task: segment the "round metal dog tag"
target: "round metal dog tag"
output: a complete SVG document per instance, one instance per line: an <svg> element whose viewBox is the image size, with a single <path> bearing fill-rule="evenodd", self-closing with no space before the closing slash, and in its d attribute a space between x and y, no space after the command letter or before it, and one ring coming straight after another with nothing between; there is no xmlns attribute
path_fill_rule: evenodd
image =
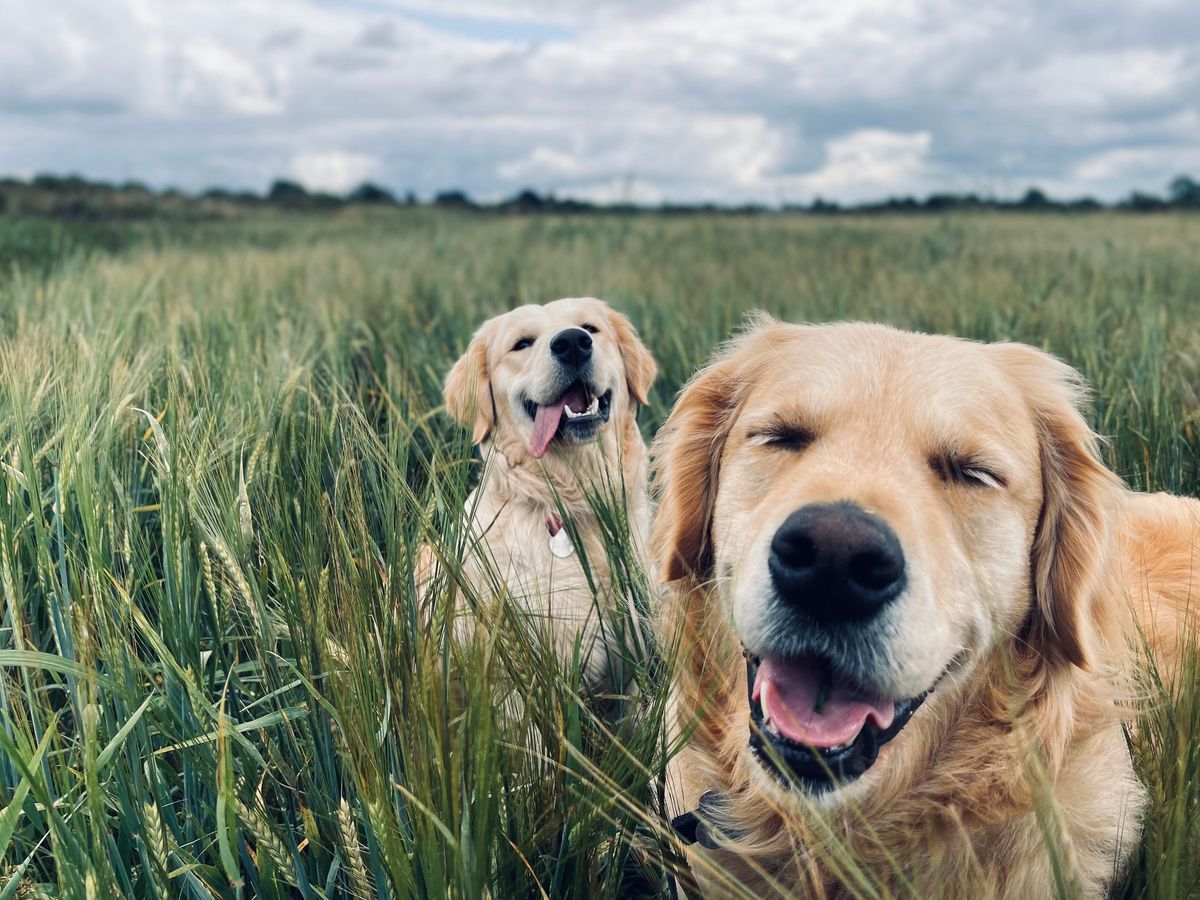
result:
<svg viewBox="0 0 1200 900"><path fill-rule="evenodd" d="M557 532L550 536L549 541L549 548L554 556L561 559L566 558L572 555L574 551L573 545L565 528L560 528Z"/></svg>

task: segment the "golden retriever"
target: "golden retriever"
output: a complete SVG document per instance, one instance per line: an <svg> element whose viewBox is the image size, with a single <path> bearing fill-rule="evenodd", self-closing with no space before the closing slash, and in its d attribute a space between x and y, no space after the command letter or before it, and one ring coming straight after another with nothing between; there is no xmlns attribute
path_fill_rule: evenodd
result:
<svg viewBox="0 0 1200 900"><path fill-rule="evenodd" d="M484 322L450 372L443 391L448 412L471 429L484 461L484 472L466 507L475 546L463 566L476 596L488 596L498 577L508 592L531 611L547 617L559 656L569 662L578 636L582 635L585 679L597 687L609 677L610 654L597 617L597 604L615 604L607 577L606 556L590 499L614 486L624 502L635 548L643 547L648 526L645 447L636 420L637 405L646 404L657 366L628 319L597 298L565 298L543 305L522 306ZM576 549L581 549L589 562L591 586Z"/></svg>
<svg viewBox="0 0 1200 900"><path fill-rule="evenodd" d="M704 895L780 893L813 896L923 892L932 896L1037 898L1057 891L1102 897L1136 845L1144 799L1122 730L1140 618L1168 668L1188 614L1200 515L1197 501L1129 492L1099 460L1096 439L1078 410L1084 390L1078 373L1044 352L1021 344L984 344L866 324L792 326L764 319L689 381L654 446L657 508L650 543L669 590L661 621L665 641L678 641L671 728L687 745L669 766L669 790L694 874Z"/></svg>

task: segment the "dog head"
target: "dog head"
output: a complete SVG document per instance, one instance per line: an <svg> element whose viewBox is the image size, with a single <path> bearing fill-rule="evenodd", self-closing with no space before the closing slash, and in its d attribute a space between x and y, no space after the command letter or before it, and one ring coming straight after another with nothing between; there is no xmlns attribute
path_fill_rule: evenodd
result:
<svg viewBox="0 0 1200 900"><path fill-rule="evenodd" d="M476 444L506 436L506 447L519 444L535 460L556 448L564 449L596 440L616 411L632 409L632 403L645 404L657 367L627 318L598 299L569 297L546 304L523 306L486 321L446 377L445 402L452 417L472 428Z"/></svg>
<svg viewBox="0 0 1200 900"><path fill-rule="evenodd" d="M1094 608L1109 559L1108 506L1115 478L1098 462L1095 438L1076 408L1083 392L1078 374L1049 355L1021 344L987 345L873 325L791 326L767 322L734 343L685 387L654 449L660 503L651 535L664 579L681 583L671 602L697 604L681 614L695 631L684 638L681 678L707 682L691 686L695 697L727 695L722 714L737 715L746 768L781 799L815 794L835 804L853 781L866 791L890 763L890 748L914 739L933 706L970 685L973 675L1000 644L1054 669L1094 663L1098 627Z"/></svg>

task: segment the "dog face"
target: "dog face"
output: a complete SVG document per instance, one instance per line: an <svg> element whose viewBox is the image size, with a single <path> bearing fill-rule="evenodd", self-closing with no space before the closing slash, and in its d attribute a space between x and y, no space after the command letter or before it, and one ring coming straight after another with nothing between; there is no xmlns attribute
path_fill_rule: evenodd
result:
<svg viewBox="0 0 1200 900"><path fill-rule="evenodd" d="M977 667L999 643L1019 644L1054 665L1085 665L1092 628L1090 610L1106 555L1105 502L1112 478L1095 458L1093 437L1075 407L1080 385L1073 370L1037 350L1019 345L986 345L859 324L813 327L770 324L743 338L685 388L655 448L661 495L653 538L666 579L690 581L718 614L697 617L729 631L746 653L725 674L732 684L746 665L749 765L776 794L823 793L825 802L837 802L851 781L884 778L890 741L919 740L926 697L937 687L936 703L968 686ZM700 634L685 651L705 655L704 644L733 644Z"/></svg>
<svg viewBox="0 0 1200 900"><path fill-rule="evenodd" d="M472 426L476 444L503 435L526 449L529 455L538 460L553 447L567 448L596 440L615 411L631 409L631 402L644 404L657 369L628 319L601 301L590 298L569 298L542 305L526 305L489 320L481 327L446 379L445 398L448 410L457 420Z"/></svg>

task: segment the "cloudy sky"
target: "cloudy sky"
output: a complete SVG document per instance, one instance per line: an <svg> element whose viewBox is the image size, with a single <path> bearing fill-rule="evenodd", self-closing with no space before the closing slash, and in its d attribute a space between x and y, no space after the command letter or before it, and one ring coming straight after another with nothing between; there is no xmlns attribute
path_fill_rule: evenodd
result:
<svg viewBox="0 0 1200 900"><path fill-rule="evenodd" d="M71 173L195 190L214 185L263 190L275 176L291 177L314 189L342 191L364 180L424 195L452 186L488 200L528 187L597 200L809 202L816 195L844 202L949 189L1015 195L1033 183L1062 198L1086 193L1111 200L1137 188L1161 192L1170 177L1186 171L1200 178L1200 13L1194 0L1019 0L986 4L963 0L559 0L208 0L0 0L0 174Z"/></svg>

